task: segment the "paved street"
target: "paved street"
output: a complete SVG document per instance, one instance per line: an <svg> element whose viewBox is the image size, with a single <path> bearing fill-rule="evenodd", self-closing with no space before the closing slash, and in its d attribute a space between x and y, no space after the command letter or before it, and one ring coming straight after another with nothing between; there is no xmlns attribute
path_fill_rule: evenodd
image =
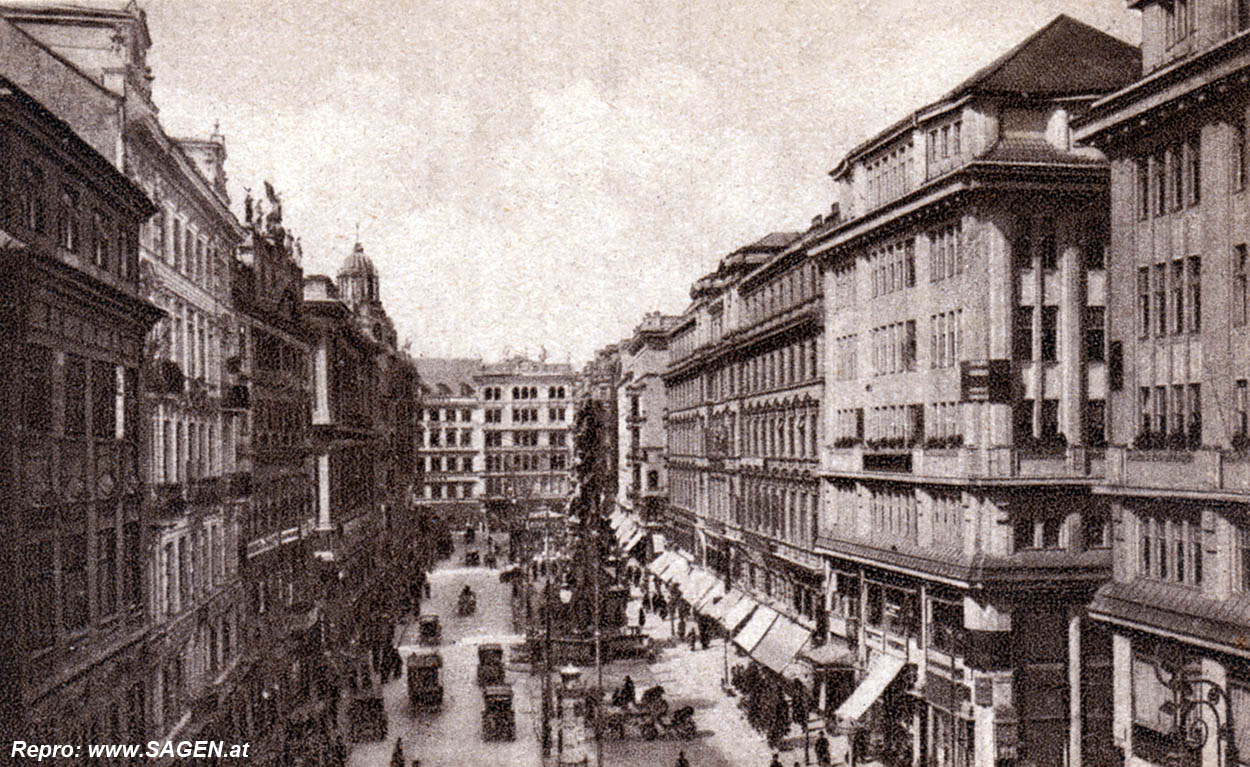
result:
<svg viewBox="0 0 1250 767"><path fill-rule="evenodd" d="M396 737L402 737L407 762L420 758L421 767L458 767L465 765L516 767L541 763L536 729L535 700L530 695L526 668L507 668L508 681L514 685L517 738L515 742L483 742L481 735L482 694L476 683L477 645L486 642L514 643L522 640L512 632L508 585L499 582L498 571L484 567L462 568L463 541L457 536L455 553L431 574L432 597L421 605L423 613L438 613L443 625L442 642L438 648L444 659L443 680L445 695L441 711L415 714L409 708L405 678L388 683L383 690L388 721L388 737L384 742L355 744L349 759L350 767L389 767ZM457 595L467 582L477 595L477 613L464 619L454 614ZM399 638L400 653L405 657L422 647L417 640L417 625L412 623L402 629Z"/></svg>

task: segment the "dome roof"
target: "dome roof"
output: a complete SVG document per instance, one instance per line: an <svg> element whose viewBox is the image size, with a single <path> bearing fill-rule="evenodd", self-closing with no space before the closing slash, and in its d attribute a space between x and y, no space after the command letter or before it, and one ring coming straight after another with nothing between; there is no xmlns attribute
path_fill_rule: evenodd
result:
<svg viewBox="0 0 1250 767"><path fill-rule="evenodd" d="M377 272L375 266L365 254L361 244L357 241L352 252L348 255L338 273L338 277L366 275L377 277Z"/></svg>

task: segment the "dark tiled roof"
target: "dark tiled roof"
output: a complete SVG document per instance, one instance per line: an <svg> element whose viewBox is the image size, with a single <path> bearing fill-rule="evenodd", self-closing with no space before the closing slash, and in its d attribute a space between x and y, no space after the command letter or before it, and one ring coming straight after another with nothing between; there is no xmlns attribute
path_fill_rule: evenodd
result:
<svg viewBox="0 0 1250 767"><path fill-rule="evenodd" d="M417 358L416 363L417 371L424 385L434 394L445 396L444 387L451 392L451 396L461 396L462 387L467 386L471 390L475 390L473 376L481 371L483 362L479 359L461 358Z"/></svg>
<svg viewBox="0 0 1250 767"><path fill-rule="evenodd" d="M798 232L775 232L769 234L743 249L751 250L774 249L783 249L799 238L802 233Z"/></svg>
<svg viewBox="0 0 1250 767"><path fill-rule="evenodd" d="M1117 90L1137 80L1141 74L1141 58L1140 49L1068 16L1061 14L1045 26L977 72L954 89L946 98L954 98L970 91L1020 93L1049 96L1101 93Z"/></svg>
<svg viewBox="0 0 1250 767"><path fill-rule="evenodd" d="M1238 594L1224 600L1211 599L1192 589L1177 585L1153 581L1109 582L1100 589L1091 606L1091 613L1120 619L1135 624L1148 626L1231 646L1242 646L1250 632L1250 595Z"/></svg>
<svg viewBox="0 0 1250 767"><path fill-rule="evenodd" d="M1099 159L1072 152L1062 151L1043 139L1030 137L1001 138L985 155L977 159L998 162L1035 163L1058 163L1099 165L1103 163Z"/></svg>

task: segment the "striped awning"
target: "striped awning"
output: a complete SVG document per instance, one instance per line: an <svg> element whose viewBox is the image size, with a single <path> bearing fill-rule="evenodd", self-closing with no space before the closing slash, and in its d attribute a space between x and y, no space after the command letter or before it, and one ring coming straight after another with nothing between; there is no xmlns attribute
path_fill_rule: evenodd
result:
<svg viewBox="0 0 1250 767"><path fill-rule="evenodd" d="M733 637L734 643L746 653L751 654L774 623L778 618L777 612L767 606L759 605L744 627Z"/></svg>

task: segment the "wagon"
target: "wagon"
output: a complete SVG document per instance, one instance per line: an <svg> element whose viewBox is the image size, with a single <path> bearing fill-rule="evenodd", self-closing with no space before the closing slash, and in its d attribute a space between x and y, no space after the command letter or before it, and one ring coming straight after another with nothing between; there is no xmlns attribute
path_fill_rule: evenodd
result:
<svg viewBox="0 0 1250 767"><path fill-rule="evenodd" d="M439 678L442 665L442 657L436 652L411 655L408 662L407 677L409 702L416 709L440 709L443 701L444 689Z"/></svg>
<svg viewBox="0 0 1250 767"><path fill-rule="evenodd" d="M427 614L419 616L419 628L420 640L422 644L435 645L439 643L441 639L441 626L439 618L436 614Z"/></svg>
<svg viewBox="0 0 1250 767"><path fill-rule="evenodd" d="M692 739L698 731L694 719L694 709L690 706L681 707L669 715L669 707L662 687L656 686L646 691L637 705L628 703L622 706L600 705L595 707L594 726L598 736L607 738L656 740L662 738Z"/></svg>
<svg viewBox="0 0 1250 767"><path fill-rule="evenodd" d="M487 741L504 740L515 740L515 720L513 708L513 690L508 684L488 686L484 688L484 708L482 714L482 738Z"/></svg>
<svg viewBox="0 0 1250 767"><path fill-rule="evenodd" d="M479 645L478 652L477 682L480 687L496 686L504 683L505 679L504 660L504 654L503 647L498 644L490 643Z"/></svg>

